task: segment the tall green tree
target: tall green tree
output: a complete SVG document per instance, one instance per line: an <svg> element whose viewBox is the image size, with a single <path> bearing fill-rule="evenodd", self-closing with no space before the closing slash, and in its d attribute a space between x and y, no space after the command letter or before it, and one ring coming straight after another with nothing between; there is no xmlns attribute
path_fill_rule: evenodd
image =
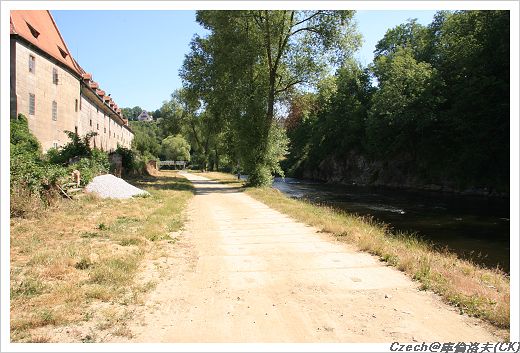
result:
<svg viewBox="0 0 520 353"><path fill-rule="evenodd" d="M340 164L349 165L350 155L374 162L371 166L398 165L406 176L427 183L436 183L459 188L473 187L508 190L509 180L509 53L509 11L441 11L436 14L431 24L423 26L412 20L389 30L376 46L374 63L367 70L348 63L339 69L332 84L326 85L313 94L314 104L295 125L293 116L289 121L290 153L286 166L290 171L310 171L316 176L321 168L330 164L322 161L333 158Z"/></svg>
<svg viewBox="0 0 520 353"><path fill-rule="evenodd" d="M132 141L132 149L137 152L142 156L149 158L158 158L160 151L160 145L162 138L163 133L162 133L161 129L156 122L147 122L131 121L130 126L134 133L134 137Z"/></svg>
<svg viewBox="0 0 520 353"><path fill-rule="evenodd" d="M174 136L169 136L162 140L161 147L161 153L162 157L166 160L185 161L190 161L190 146L186 140L180 135Z"/></svg>
<svg viewBox="0 0 520 353"><path fill-rule="evenodd" d="M141 107L137 106L136 106L132 108L126 107L121 109L123 116L129 120L136 120L139 115L143 110Z"/></svg>
<svg viewBox="0 0 520 353"><path fill-rule="evenodd" d="M452 154L448 164L453 174L457 175L464 183L483 186L488 185L509 185L509 133L510 49L509 45L510 19L508 11L461 11L444 16L437 32L438 39L436 67L446 85L445 95L447 99L442 118L447 128L443 143L452 147L457 153Z"/></svg>
<svg viewBox="0 0 520 353"><path fill-rule="evenodd" d="M367 121L367 137L369 149L378 158L396 157L405 154L414 161L420 143L429 132L432 123L437 119L437 109L444 99L440 94L439 78L435 69L429 64L425 62L418 62L414 57L412 48L400 47L388 56L382 56L375 60L374 70L379 81L379 88L373 97L372 104Z"/></svg>
<svg viewBox="0 0 520 353"><path fill-rule="evenodd" d="M192 52L187 56L182 74L188 88L200 92L215 118L228 120L237 156L250 175L250 183L257 185L270 183L282 156L272 156L268 153L284 149L272 148L270 134L276 132L276 104L284 99L299 85L313 85L329 64L338 64L354 50L360 42L352 24L353 11L262 11L198 11L196 20L211 33L205 38L195 38L192 44ZM217 101L226 106L223 110L217 107ZM196 75L202 71L205 75Z"/></svg>

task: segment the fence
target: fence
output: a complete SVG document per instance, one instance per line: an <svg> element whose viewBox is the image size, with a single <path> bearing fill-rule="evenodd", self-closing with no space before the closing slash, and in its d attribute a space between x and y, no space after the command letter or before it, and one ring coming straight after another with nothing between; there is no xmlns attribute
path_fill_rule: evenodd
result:
<svg viewBox="0 0 520 353"><path fill-rule="evenodd" d="M186 161L158 161L157 165L158 169L159 169L164 166L173 166L177 169L178 166L181 166L183 170L184 169L186 165Z"/></svg>

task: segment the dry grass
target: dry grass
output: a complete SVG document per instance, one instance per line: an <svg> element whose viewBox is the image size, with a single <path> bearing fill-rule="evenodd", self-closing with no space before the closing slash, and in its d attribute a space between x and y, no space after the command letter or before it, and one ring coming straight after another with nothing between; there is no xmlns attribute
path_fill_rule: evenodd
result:
<svg viewBox="0 0 520 353"><path fill-rule="evenodd" d="M188 200L193 194L191 184L173 171L164 171L153 177L131 180L133 184L150 192L153 196L146 198L135 198L127 200L105 200L90 196L86 196L77 201L64 201L28 218L11 218L11 340L15 342L41 342L50 339L35 329L52 325L56 326L87 321L93 318L90 307L98 303L123 303L138 302L141 296L153 287L153 283L139 284L133 281L142 260L155 257L171 249L169 233L179 230L184 222L184 210ZM130 334L124 323L128 315L117 318L113 334L126 336ZM113 323L114 319L109 318L105 323Z"/></svg>
<svg viewBox="0 0 520 353"><path fill-rule="evenodd" d="M510 281L508 276L500 270L487 269L459 258L453 253L435 251L429 244L407 234L392 234L385 226L365 217L360 217L323 206L317 206L305 201L290 199L274 188L248 188L246 192L251 196L263 202L271 207L300 221L319 228L336 236L340 240L350 243L362 250L378 256L384 261L404 272L421 283L421 288L431 290L438 294L447 302L459 308L460 312L484 319L500 328L510 328ZM229 174L219 173L205 173L203 175L215 180L229 181L233 176Z"/></svg>

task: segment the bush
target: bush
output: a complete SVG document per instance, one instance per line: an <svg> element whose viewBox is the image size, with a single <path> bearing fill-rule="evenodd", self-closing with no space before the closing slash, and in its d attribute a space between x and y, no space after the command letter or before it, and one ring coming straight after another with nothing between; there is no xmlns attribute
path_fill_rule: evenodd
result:
<svg viewBox="0 0 520 353"><path fill-rule="evenodd" d="M80 180L82 185L87 185L96 175L108 173L110 166L107 154L99 149L90 147L90 140L98 134L94 132L87 133L83 138L74 132L69 131L65 131L71 141L63 147L57 149L53 148L49 149L46 154L46 158L51 164L58 165L66 165L69 176L72 171L76 169L80 171Z"/></svg>
<svg viewBox="0 0 520 353"><path fill-rule="evenodd" d="M122 156L122 164L123 168L127 171L133 171L135 167L134 162L135 164L135 154L132 150L119 145L117 146L116 153Z"/></svg>
<svg viewBox="0 0 520 353"><path fill-rule="evenodd" d="M61 164L66 165L72 160L79 158L92 157L92 150L90 146L90 140L98 134L95 132L91 132L87 133L84 137L80 137L77 133L69 131L64 131L67 135L71 141L64 146L56 150L51 149L50 152L52 153L47 153L47 157L51 163L57 164Z"/></svg>
<svg viewBox="0 0 520 353"><path fill-rule="evenodd" d="M66 132L72 141L60 149L52 148L43 156L39 142L29 130L27 119L21 114L17 117L11 119L10 150L11 155L10 162L11 175L10 182L11 216L23 216L41 206L46 207L58 196L57 186L66 182L72 170L77 169L81 172L81 184L86 185L95 175L107 173L109 169L108 155L102 151L90 148L90 140L96 133L90 133L82 138L77 134L72 132ZM70 161L80 158L76 163L68 165Z"/></svg>
<svg viewBox="0 0 520 353"><path fill-rule="evenodd" d="M19 114L17 118L12 118L10 124L10 133L11 153L13 153L13 145L17 147L15 152L22 152L37 155L41 155L41 148L40 144L36 138L32 134L29 130L27 118L23 114Z"/></svg>
<svg viewBox="0 0 520 353"><path fill-rule="evenodd" d="M109 172L109 167L108 156L104 153L100 151L105 157L103 158L101 154L99 155L97 159L93 157L89 158L82 158L77 162L69 166L68 170L72 173L72 170L77 169L80 173L81 184L84 186L88 184L94 177L101 174L105 174Z"/></svg>
<svg viewBox="0 0 520 353"><path fill-rule="evenodd" d="M153 160L157 160L157 157L153 155L148 151L142 153L137 150L131 149L126 148L119 145L115 152L122 156L122 165L124 169L126 174L146 174L147 170L146 166L148 161Z"/></svg>
<svg viewBox="0 0 520 353"><path fill-rule="evenodd" d="M17 118L11 118L10 149L10 195L11 203L10 212L12 216L23 216L38 207L48 205L56 194L53 190L58 183L67 175L67 170L61 166L51 164L42 158L41 147L36 138L30 133L27 120L21 113Z"/></svg>

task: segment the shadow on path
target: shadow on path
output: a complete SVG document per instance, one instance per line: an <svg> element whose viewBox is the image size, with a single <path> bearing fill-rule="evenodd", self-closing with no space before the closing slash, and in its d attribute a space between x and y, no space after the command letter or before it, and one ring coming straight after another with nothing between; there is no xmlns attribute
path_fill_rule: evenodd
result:
<svg viewBox="0 0 520 353"><path fill-rule="evenodd" d="M149 176L137 178L129 178L128 181L131 184L137 187L142 189L163 190L171 190L186 191L190 191L194 194L194 187L188 179L181 177L169 175L161 175L159 176Z"/></svg>
<svg viewBox="0 0 520 353"><path fill-rule="evenodd" d="M208 180L192 180L191 182L195 189L195 193L198 195L206 195L214 193L235 193L244 191L243 187L237 185L235 186L225 185L216 181Z"/></svg>

